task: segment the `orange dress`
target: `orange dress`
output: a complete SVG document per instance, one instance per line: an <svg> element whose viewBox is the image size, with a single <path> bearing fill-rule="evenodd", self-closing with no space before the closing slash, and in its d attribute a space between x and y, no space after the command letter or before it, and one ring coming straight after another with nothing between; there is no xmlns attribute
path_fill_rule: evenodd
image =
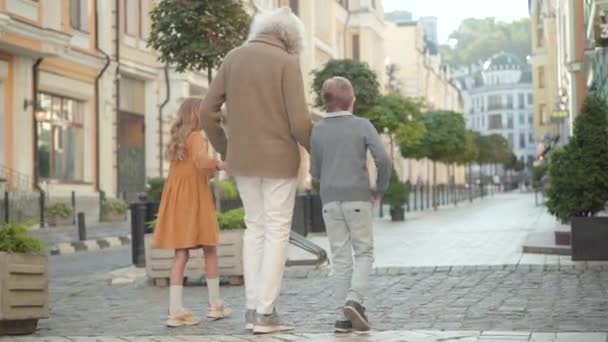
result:
<svg viewBox="0 0 608 342"><path fill-rule="evenodd" d="M154 243L155 248L170 249L185 249L199 247L203 245L214 246L218 244L219 230L211 190L207 179L215 173L218 162L208 156L208 145L207 140L201 132L191 132L187 139L187 148L186 157L181 161L175 161L171 163L169 174L165 182L155 230Z"/></svg>

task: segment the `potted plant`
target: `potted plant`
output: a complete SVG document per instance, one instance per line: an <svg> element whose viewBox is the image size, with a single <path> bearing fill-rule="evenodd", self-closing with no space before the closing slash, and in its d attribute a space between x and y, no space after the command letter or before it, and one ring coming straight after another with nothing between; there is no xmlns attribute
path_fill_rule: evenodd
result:
<svg viewBox="0 0 608 342"><path fill-rule="evenodd" d="M46 211L48 224L52 227L72 225L73 223L73 208L69 204L65 203L56 203L47 207Z"/></svg>
<svg viewBox="0 0 608 342"><path fill-rule="evenodd" d="M118 199L107 199L102 205L102 222L124 222L126 219L126 213L128 209L128 205L125 201Z"/></svg>
<svg viewBox="0 0 608 342"><path fill-rule="evenodd" d="M0 335L8 335L31 334L36 330L38 319L49 317L48 298L48 261L44 251L44 245L40 240L27 236L27 226L14 223L0 225Z"/></svg>
<svg viewBox="0 0 608 342"><path fill-rule="evenodd" d="M218 251L220 270L221 276L227 276L230 284L238 285L243 283L242 248L243 244L242 240L245 226L244 219L244 210L240 208L217 214L220 231ZM152 244L153 238L153 234L146 234L145 238L146 258L146 272L148 277L153 280L155 286L167 286L169 282L170 271L174 254L171 250L153 248ZM204 261L201 249L197 249L190 252L190 258L186 266L184 277L200 277L204 275ZM157 221L151 221L148 226L155 227Z"/></svg>
<svg viewBox="0 0 608 342"><path fill-rule="evenodd" d="M226 179L219 182L219 185L221 197L221 203L220 207L222 211L229 211L234 209L238 209L243 207L242 201L241 201L237 187L234 181L230 179Z"/></svg>
<svg viewBox="0 0 608 342"><path fill-rule="evenodd" d="M605 210L608 199L608 135L608 105L601 99L595 96L589 96L583 104L582 113L575 119L574 134L566 145L552 154L549 165L548 178L547 204L548 210L562 222L571 224L572 241L572 260L608 260L608 217L598 217L597 214Z"/></svg>
<svg viewBox="0 0 608 342"><path fill-rule="evenodd" d="M393 169L392 175L391 175L388 188L383 198L383 202L389 204L390 208L391 220L395 222L404 221L405 219L405 211L404 206L407 202L409 193L409 189L405 183L399 180L397 173Z"/></svg>

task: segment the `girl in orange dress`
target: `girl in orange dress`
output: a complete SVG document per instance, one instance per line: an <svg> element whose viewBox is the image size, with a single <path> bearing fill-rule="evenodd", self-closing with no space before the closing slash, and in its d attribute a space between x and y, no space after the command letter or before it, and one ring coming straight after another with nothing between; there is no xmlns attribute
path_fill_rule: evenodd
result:
<svg viewBox="0 0 608 342"><path fill-rule="evenodd" d="M230 311L223 303L220 297L217 249L219 230L211 190L207 179L224 167L222 161L211 159L208 155L208 142L201 129L199 118L202 100L198 98L187 98L180 107L176 119L171 128L171 137L166 153L171 162L169 174L165 182L155 231L154 244L156 248L175 249L175 254L170 277L170 301L168 318L166 322L167 326L197 325L201 321L183 307L182 296L184 273L190 249L202 248L204 252L209 301L208 318L219 319L229 316Z"/></svg>

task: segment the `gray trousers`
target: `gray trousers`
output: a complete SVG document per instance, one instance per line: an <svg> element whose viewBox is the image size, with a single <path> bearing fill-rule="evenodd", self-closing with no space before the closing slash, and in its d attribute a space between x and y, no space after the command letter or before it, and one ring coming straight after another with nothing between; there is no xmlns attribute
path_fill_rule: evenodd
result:
<svg viewBox="0 0 608 342"><path fill-rule="evenodd" d="M372 208L372 202L332 202L326 204L323 209L323 213L333 259L333 268L336 305L340 313L346 301L352 300L364 304L374 259L373 254Z"/></svg>

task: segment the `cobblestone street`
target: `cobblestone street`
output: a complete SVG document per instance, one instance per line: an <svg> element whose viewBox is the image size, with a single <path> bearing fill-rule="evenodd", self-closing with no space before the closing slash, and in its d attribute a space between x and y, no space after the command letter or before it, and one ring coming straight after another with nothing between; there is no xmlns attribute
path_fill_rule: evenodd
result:
<svg viewBox="0 0 608 342"><path fill-rule="evenodd" d="M557 270L544 270L543 266L483 267L394 268L378 270L373 280L373 287L368 306L374 329L379 331L402 330L474 330L557 332L599 332L608 330L608 267L601 265L581 265ZM57 275L51 283L51 318L40 322L38 336L198 335L245 334L243 327L243 287L223 287L223 297L234 310L232 318L216 322L204 322L198 327L172 330L164 327L162 323L167 309L167 289L154 288L143 278L130 287L109 287L107 273L99 273L92 269L74 269L76 259L83 262L83 255L51 258L53 264L60 263L73 271L65 273L60 267L53 268ZM298 333L326 333L331 331L334 320L331 304L331 285L327 276L311 274L305 278L289 278L285 280L279 310L286 319L296 323ZM184 301L197 315L202 315L206 307L206 289L195 284L186 288ZM90 257L116 264L109 252L86 253Z"/></svg>

